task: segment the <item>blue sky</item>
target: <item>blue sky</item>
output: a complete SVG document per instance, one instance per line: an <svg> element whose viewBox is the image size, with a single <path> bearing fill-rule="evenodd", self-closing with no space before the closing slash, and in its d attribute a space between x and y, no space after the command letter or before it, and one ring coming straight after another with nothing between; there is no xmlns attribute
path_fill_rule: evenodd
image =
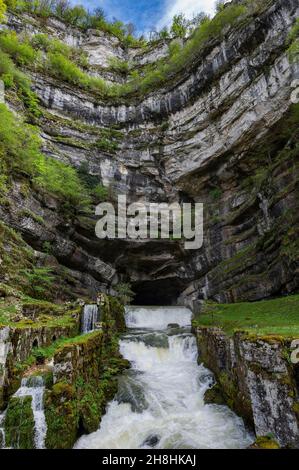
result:
<svg viewBox="0 0 299 470"><path fill-rule="evenodd" d="M183 12L187 17L192 18L193 14L202 11L209 13L213 12L215 0L72 0L72 4L82 4L87 8L92 9L98 6L102 7L110 20L114 17L125 22L133 22L140 32L146 32L150 30L154 27L162 28L163 26L168 25L175 14Z"/></svg>

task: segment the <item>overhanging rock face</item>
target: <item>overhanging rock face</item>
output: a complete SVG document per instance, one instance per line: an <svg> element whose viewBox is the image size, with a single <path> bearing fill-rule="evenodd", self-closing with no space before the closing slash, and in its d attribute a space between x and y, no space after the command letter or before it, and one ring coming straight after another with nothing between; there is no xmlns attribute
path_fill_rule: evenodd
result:
<svg viewBox="0 0 299 470"><path fill-rule="evenodd" d="M94 296L98 290L109 289L114 282L131 279L139 303L175 303L180 296L180 301L194 307L205 297L220 301L253 300L295 291L298 287L297 258L294 237L287 227L298 228L297 168L292 150L298 137L295 130L291 138L286 136L283 126L290 127L292 81L299 76L299 64L289 62L286 37L299 14L298 0L278 0L269 3L268 9L241 26L224 31L220 38L208 41L188 69L183 70L168 84L148 95L112 101L97 98L81 89L35 71L32 75L33 87L40 99L45 112L40 124L44 150L49 156L71 164L104 184L115 199L118 194L126 194L129 202L144 200L152 202L204 202L204 247L194 251L184 250L184 243L163 240L138 243L131 240L99 241L94 232L96 220L88 216L79 217L71 225L57 214L54 201L42 201L38 195L22 198L16 186L11 196L11 206L2 217L22 233L28 243L40 254L45 242L51 242L53 256L73 280L73 290L80 295L85 291ZM125 50L116 38L90 31L86 33L64 28L57 20L48 20L47 33L87 52L89 59L89 71L112 82L121 82L120 76L109 69L109 57L131 60L133 64L152 63L167 54L167 44L161 43L153 50ZM21 19L10 17L6 27L31 34L44 30L37 20L25 16ZM96 145L104 128L113 129L117 144L112 150ZM17 215L16 207L32 210L45 218L45 226Z"/></svg>

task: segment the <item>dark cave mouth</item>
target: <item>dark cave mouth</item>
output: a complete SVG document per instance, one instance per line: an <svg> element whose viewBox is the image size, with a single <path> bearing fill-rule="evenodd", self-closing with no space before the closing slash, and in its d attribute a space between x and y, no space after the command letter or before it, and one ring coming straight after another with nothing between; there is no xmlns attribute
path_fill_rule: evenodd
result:
<svg viewBox="0 0 299 470"><path fill-rule="evenodd" d="M175 305L177 304L177 300L181 293L185 290L186 286L179 280L175 278L166 278L168 279L149 280L143 281L139 281L132 284L132 289L136 294L134 299L132 303L133 305L156 306L164 306Z"/></svg>

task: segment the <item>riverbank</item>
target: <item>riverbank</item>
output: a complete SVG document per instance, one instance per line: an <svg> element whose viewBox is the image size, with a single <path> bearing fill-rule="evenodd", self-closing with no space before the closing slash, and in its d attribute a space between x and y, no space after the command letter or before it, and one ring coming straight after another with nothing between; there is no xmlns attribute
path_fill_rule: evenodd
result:
<svg viewBox="0 0 299 470"><path fill-rule="evenodd" d="M255 431L258 438L272 437L282 447L299 447L299 405L298 386L299 366L291 361L293 339L298 337L299 317L298 312L299 296L295 296L259 302L222 305L208 303L194 321L193 326L196 332L199 352L199 360L214 373L217 383L206 395L206 402L226 403L241 416ZM270 438L269 447L273 444Z"/></svg>

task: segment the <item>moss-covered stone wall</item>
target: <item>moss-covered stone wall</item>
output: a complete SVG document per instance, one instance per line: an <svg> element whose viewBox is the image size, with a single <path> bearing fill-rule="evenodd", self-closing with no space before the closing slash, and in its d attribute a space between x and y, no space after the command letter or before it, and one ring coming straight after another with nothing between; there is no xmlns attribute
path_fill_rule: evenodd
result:
<svg viewBox="0 0 299 470"><path fill-rule="evenodd" d="M5 444L7 448L22 449L30 449L34 448L34 432L35 426L33 413L31 404L33 399L30 395L26 397L15 397L11 398L6 414L4 426L5 426Z"/></svg>
<svg viewBox="0 0 299 470"><path fill-rule="evenodd" d="M299 394L297 382L298 370L290 361L291 352L290 347L291 340L281 337L270 336L261 337L238 332L230 336L218 328L210 327L198 327L196 331L199 351L199 360L205 364L215 375L217 383L206 395L207 402L220 403L224 402L240 415L250 425L254 428L256 435L260 437L272 435L281 447L299 447L299 416L298 412Z"/></svg>
<svg viewBox="0 0 299 470"><path fill-rule="evenodd" d="M129 366L128 362L121 357L118 347L118 335L124 328L124 307L115 299L105 296L102 307L102 329L82 336L66 344L54 354L53 387L47 390L45 400L45 411L48 428L45 447L53 449L64 449L71 448L80 435L96 431L98 427L108 401L112 399L117 390L117 374L123 369Z"/></svg>

